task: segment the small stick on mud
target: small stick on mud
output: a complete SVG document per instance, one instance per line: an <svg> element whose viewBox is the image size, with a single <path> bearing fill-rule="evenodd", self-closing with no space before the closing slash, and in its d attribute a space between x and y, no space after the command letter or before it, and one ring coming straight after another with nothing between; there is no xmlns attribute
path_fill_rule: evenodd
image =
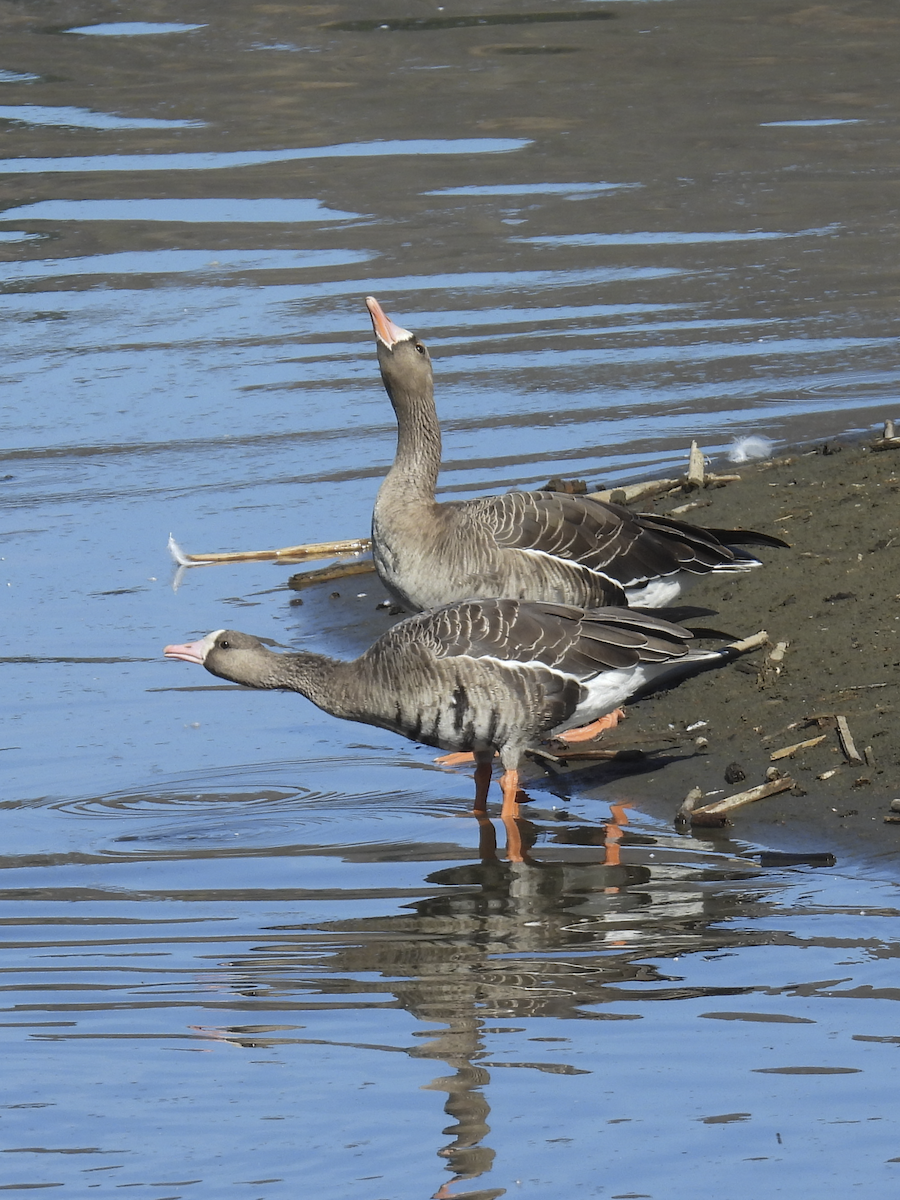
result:
<svg viewBox="0 0 900 1200"><path fill-rule="evenodd" d="M836 715L835 718L838 735L842 750L849 763L853 765L863 765L863 759L858 752L851 734L846 717L841 715Z"/></svg>
<svg viewBox="0 0 900 1200"><path fill-rule="evenodd" d="M770 756L770 761L775 761L793 756L798 751L810 748L817 745L826 740L826 735L824 734L817 737L805 740L800 742L780 749L774 752Z"/></svg>
<svg viewBox="0 0 900 1200"><path fill-rule="evenodd" d="M667 515L679 516L698 508L710 506L711 501L707 500L693 501L672 508Z"/></svg>
<svg viewBox="0 0 900 1200"><path fill-rule="evenodd" d="M186 554L170 534L168 544L169 551L177 566L184 567L247 561L301 561L309 559L333 557L338 555L364 553L371 549L371 540L366 538L298 545L271 550L197 554ZM368 568L374 571L374 564Z"/></svg>
<svg viewBox="0 0 900 1200"><path fill-rule="evenodd" d="M691 825L724 825L727 820L727 814L736 809L745 805L792 788L795 782L789 775L777 779L695 809L691 813Z"/></svg>

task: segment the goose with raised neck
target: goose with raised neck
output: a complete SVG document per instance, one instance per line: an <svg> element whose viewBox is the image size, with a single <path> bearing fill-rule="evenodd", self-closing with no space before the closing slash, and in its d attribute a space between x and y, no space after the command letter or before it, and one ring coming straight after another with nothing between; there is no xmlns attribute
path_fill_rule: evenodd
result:
<svg viewBox="0 0 900 1200"><path fill-rule="evenodd" d="M657 514L639 513L589 497L542 491L522 491L440 504L434 499L441 459L441 435L434 399L432 362L422 339L394 323L372 295L365 300L373 323L381 377L397 418L398 436L396 458L377 495L372 522L373 557L379 576L393 597L410 610L428 609L462 599L507 596L528 600L572 604L586 608L627 603L645 607L671 605L691 581L703 575L741 573L761 565L760 560L738 547L745 544L786 547L782 539L754 531L708 529Z"/></svg>

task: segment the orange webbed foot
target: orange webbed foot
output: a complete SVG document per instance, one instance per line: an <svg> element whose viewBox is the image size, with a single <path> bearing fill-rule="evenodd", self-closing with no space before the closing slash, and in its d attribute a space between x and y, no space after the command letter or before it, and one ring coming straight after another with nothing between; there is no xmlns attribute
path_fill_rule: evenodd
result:
<svg viewBox="0 0 900 1200"><path fill-rule="evenodd" d="M623 709L619 708L585 726L563 732L557 736L558 740L568 743L574 742L589 741L599 736L604 730L616 727L620 720L624 719L625 713Z"/></svg>
<svg viewBox="0 0 900 1200"><path fill-rule="evenodd" d="M447 766L469 764L473 763L475 760L474 754L470 752L455 752L436 757L433 761L437 764Z"/></svg>

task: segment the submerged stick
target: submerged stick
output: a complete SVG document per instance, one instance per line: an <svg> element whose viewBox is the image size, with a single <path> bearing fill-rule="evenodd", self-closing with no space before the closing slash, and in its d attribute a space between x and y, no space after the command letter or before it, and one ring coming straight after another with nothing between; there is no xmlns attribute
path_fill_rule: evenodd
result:
<svg viewBox="0 0 900 1200"><path fill-rule="evenodd" d="M371 539L365 538L299 545L270 550L196 554L186 554L170 533L168 544L169 551L178 566L185 567L244 561L286 561L333 557L338 555L362 553L371 549Z"/></svg>

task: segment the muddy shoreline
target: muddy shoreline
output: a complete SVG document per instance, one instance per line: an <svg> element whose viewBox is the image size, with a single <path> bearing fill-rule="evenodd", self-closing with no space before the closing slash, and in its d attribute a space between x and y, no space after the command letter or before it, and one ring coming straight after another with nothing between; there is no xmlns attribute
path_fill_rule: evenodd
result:
<svg viewBox="0 0 900 1200"><path fill-rule="evenodd" d="M566 765L558 768L580 795L631 802L636 808L670 821L689 790L700 787L705 803L761 783L772 766L795 779L795 788L737 810L725 830L694 829L694 834L720 843L736 838L787 851L825 851L895 868L900 864L900 824L886 823L891 801L900 796L900 754L896 734L900 655L900 450L872 451L872 437L865 442L828 443L741 468L716 467L741 474L740 482L634 505L664 513L694 503L684 519L717 528L741 526L779 535L791 544L788 550L761 549L765 567L729 580L701 580L684 601L715 612L685 621L686 626L741 639L765 628L772 646L786 643L780 664L764 651L631 704L626 722L602 744L608 747L651 746L655 737L663 748L634 761ZM833 725L835 715L844 715L862 762L850 763ZM817 744L773 763L771 755L781 748L822 736Z"/></svg>

